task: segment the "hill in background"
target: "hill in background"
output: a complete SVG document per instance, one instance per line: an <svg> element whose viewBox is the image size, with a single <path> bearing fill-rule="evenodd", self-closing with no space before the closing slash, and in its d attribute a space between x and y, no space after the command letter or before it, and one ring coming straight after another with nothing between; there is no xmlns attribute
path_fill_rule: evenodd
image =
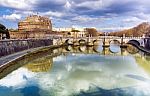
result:
<svg viewBox="0 0 150 96"><path fill-rule="evenodd" d="M123 36L124 33L125 35L131 37L132 36L136 37L141 36L144 34L146 34L148 37L150 34L150 24L148 22L144 22L142 23L137 26L133 28L121 31L114 32L110 32L109 35L112 36Z"/></svg>

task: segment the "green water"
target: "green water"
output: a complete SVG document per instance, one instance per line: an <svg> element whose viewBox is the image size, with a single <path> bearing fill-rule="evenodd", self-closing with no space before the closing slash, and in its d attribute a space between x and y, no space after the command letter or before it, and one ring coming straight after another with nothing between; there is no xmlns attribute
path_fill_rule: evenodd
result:
<svg viewBox="0 0 150 96"><path fill-rule="evenodd" d="M41 57L41 56L28 62L21 67L20 66L16 69L5 76L0 80L0 96L150 96L150 58L135 48L130 46L130 47L126 49L121 49L119 46L113 45L108 48L104 48L100 46L89 47L83 46L73 47L69 46L64 48L59 48L52 51Z"/></svg>

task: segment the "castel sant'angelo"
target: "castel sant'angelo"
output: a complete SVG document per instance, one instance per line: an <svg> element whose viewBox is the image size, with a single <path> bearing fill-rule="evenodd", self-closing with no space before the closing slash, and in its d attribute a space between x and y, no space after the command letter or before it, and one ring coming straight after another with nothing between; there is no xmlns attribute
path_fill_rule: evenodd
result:
<svg viewBox="0 0 150 96"><path fill-rule="evenodd" d="M35 38L42 38L46 37L46 35L50 34L52 31L52 24L50 19L49 18L36 15L31 15L27 17L26 16L25 20L18 22L18 30L14 31L11 31L10 34L11 39L20 39Z"/></svg>

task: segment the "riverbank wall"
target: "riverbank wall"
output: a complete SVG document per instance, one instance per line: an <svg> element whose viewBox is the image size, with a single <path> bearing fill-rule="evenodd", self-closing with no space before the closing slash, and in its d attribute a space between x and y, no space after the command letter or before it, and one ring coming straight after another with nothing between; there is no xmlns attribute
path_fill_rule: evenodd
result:
<svg viewBox="0 0 150 96"><path fill-rule="evenodd" d="M7 58L6 62L1 63L1 61L2 61L4 60L0 60L0 75L0 79L6 76L13 71L25 65L26 64L27 64L32 61L37 59L45 57L51 59L52 57L61 55L61 53L54 53L53 50L64 46L65 45L53 45L49 46L36 48L33 48L31 51L29 48L29 52L27 49L26 51L28 52L22 52L24 53L18 56L16 58L14 54L12 54L12 55L8 60ZM18 53L20 53L19 51Z"/></svg>
<svg viewBox="0 0 150 96"><path fill-rule="evenodd" d="M12 54L18 52L29 49L34 48L45 46L48 46L53 45L53 40L49 39L25 39L23 40L1 40L0 43L0 57Z"/></svg>

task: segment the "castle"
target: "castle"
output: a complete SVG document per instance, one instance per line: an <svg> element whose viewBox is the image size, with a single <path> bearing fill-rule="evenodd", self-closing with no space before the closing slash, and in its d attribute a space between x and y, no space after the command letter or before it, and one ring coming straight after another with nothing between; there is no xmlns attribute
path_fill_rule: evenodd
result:
<svg viewBox="0 0 150 96"><path fill-rule="evenodd" d="M52 24L50 19L49 18L36 15L32 15L27 17L26 16L25 20L19 22L18 25L18 30L8 32L10 33L11 40L12 39L20 39L35 38L45 38L46 36L47 35L51 33L52 31Z"/></svg>
<svg viewBox="0 0 150 96"><path fill-rule="evenodd" d="M93 34L97 34L97 30L94 28L53 28L53 31L52 28L52 24L50 19L49 18L36 15L32 15L27 17L26 16L25 20L19 22L18 25L18 29L16 30L10 30L9 32L11 40L12 39L24 39L37 38L35 39L47 38L55 36L60 37L75 37L73 38L81 37L85 37L90 35L91 36L98 36Z"/></svg>

